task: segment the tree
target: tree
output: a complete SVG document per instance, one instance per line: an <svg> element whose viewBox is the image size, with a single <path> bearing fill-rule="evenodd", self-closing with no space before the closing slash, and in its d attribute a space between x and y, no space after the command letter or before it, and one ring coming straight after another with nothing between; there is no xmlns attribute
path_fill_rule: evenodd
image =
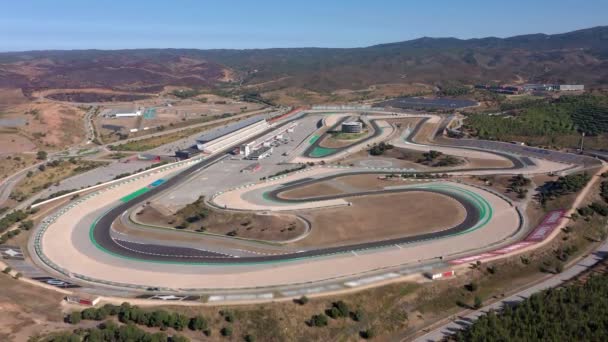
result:
<svg viewBox="0 0 608 342"><path fill-rule="evenodd" d="M171 342L189 342L190 340L186 337L179 335L173 335L171 338ZM166 342L166 339L165 340Z"/></svg>
<svg viewBox="0 0 608 342"><path fill-rule="evenodd" d="M334 306L333 306L328 310L327 311L327 315L332 318L335 319L341 317L339 309Z"/></svg>
<svg viewBox="0 0 608 342"><path fill-rule="evenodd" d="M583 207L578 209L578 212L581 216L586 217L593 215L594 211L591 207L587 206L588 207Z"/></svg>
<svg viewBox="0 0 608 342"><path fill-rule="evenodd" d="M174 329L180 331L187 327L189 323L189 320L185 315L181 314L174 314L173 316L175 317L175 321L173 325Z"/></svg>
<svg viewBox="0 0 608 342"><path fill-rule="evenodd" d="M474 308L477 309L481 308L483 304L482 300L479 296L475 296L474 301Z"/></svg>
<svg viewBox="0 0 608 342"><path fill-rule="evenodd" d="M37 152L37 159L40 160L46 160L48 156L47 152L42 150L41 150Z"/></svg>
<svg viewBox="0 0 608 342"><path fill-rule="evenodd" d="M608 216L608 206L605 205L605 204L598 202L594 202L589 205L589 207L590 209L602 216Z"/></svg>
<svg viewBox="0 0 608 342"><path fill-rule="evenodd" d="M220 331L221 335L225 337L229 337L232 336L233 331L232 328L233 327L227 326L225 327L223 327Z"/></svg>
<svg viewBox="0 0 608 342"><path fill-rule="evenodd" d="M207 321L200 315L198 315L190 319L189 328L192 330L203 330L207 328Z"/></svg>
<svg viewBox="0 0 608 342"><path fill-rule="evenodd" d="M360 336L364 339L371 339L375 337L375 331L371 328L369 328L365 330L360 332Z"/></svg>
<svg viewBox="0 0 608 342"><path fill-rule="evenodd" d="M359 322L363 319L364 315L364 313L360 310L356 310L352 315L352 319L357 322Z"/></svg>
<svg viewBox="0 0 608 342"><path fill-rule="evenodd" d="M326 315L324 314L316 314L311 317L310 324L311 326L320 327L327 326L328 323L328 319Z"/></svg>
<svg viewBox="0 0 608 342"><path fill-rule="evenodd" d="M80 323L81 319L81 312L77 311L72 311L69 315L67 319L70 324L76 324Z"/></svg>
<svg viewBox="0 0 608 342"><path fill-rule="evenodd" d="M224 317L225 321L230 323L234 322L235 318L234 319L234 314L230 311L224 311L221 313Z"/></svg>
<svg viewBox="0 0 608 342"><path fill-rule="evenodd" d="M20 223L20 228L25 230L29 230L29 229L33 228L34 225L33 220L25 220Z"/></svg>
<svg viewBox="0 0 608 342"><path fill-rule="evenodd" d="M477 291L478 287L477 283L473 282L470 282L466 287L470 292L473 292Z"/></svg>
<svg viewBox="0 0 608 342"><path fill-rule="evenodd" d="M338 310L340 318L341 317L348 317L350 311L349 310L348 305L343 301L341 300L332 304Z"/></svg>
<svg viewBox="0 0 608 342"><path fill-rule="evenodd" d="M244 341L247 342L255 342L255 337L252 335L248 334L244 336Z"/></svg>
<svg viewBox="0 0 608 342"><path fill-rule="evenodd" d="M155 310L150 316L148 320L148 326L151 327L159 327L166 326L168 321L169 321L169 315L170 315L167 311L163 310Z"/></svg>
<svg viewBox="0 0 608 342"><path fill-rule="evenodd" d="M308 297L304 296L303 296L296 300L296 301L298 304L303 305L307 304L309 300Z"/></svg>
<svg viewBox="0 0 608 342"><path fill-rule="evenodd" d="M497 271L497 267L494 265L490 265L492 266L488 266L487 269L488 273L493 274L495 274Z"/></svg>

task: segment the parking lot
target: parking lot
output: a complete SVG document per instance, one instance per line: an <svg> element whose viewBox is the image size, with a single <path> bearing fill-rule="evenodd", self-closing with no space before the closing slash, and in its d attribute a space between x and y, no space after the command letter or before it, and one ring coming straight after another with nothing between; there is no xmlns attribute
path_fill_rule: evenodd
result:
<svg viewBox="0 0 608 342"><path fill-rule="evenodd" d="M259 181L263 177L267 177L288 169L295 167L295 165L287 163L298 146L309 143L307 138L317 129L317 123L323 117L315 115L299 120L292 133L284 133L283 138L273 144L273 151L268 157L258 160L249 160L242 157L230 155L211 166L193 175L190 179L154 200L158 204L170 209L175 210L195 201L201 196L209 197L219 191L245 184ZM250 171L246 169L257 163L261 164L259 170ZM272 133L257 140L261 142L266 137L271 137Z"/></svg>

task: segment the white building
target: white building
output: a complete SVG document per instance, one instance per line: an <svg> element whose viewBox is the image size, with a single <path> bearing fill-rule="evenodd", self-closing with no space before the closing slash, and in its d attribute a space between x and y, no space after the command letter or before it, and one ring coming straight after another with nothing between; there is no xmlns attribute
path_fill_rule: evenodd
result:
<svg viewBox="0 0 608 342"><path fill-rule="evenodd" d="M256 145L256 142L254 141L251 142L246 144L243 144L240 148L240 154L244 155L246 157L250 155Z"/></svg>
<svg viewBox="0 0 608 342"><path fill-rule="evenodd" d="M123 117L137 117L142 115L142 111L140 110L133 112L118 112L114 113L114 117L118 117L116 118Z"/></svg>
<svg viewBox="0 0 608 342"><path fill-rule="evenodd" d="M197 139L197 148L206 153L213 153L221 150L231 145L240 143L259 134L270 127L265 119L257 117L243 120L234 124L218 128L203 135Z"/></svg>
<svg viewBox="0 0 608 342"><path fill-rule="evenodd" d="M584 89L584 85L567 85L561 84L563 85L559 85L559 90L562 91L583 91Z"/></svg>

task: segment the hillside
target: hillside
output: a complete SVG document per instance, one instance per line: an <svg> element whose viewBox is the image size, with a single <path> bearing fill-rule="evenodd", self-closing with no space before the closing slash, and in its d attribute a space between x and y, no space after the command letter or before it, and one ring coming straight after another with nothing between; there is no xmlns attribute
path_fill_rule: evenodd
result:
<svg viewBox="0 0 608 342"><path fill-rule="evenodd" d="M468 116L464 126L468 132L483 139L524 142L529 145L538 145L559 148L565 147L576 148L580 144L581 132L586 134L585 146L590 148L605 149L608 136L608 97L600 94L594 95L589 94L578 96L562 96L556 99L540 99L523 101L512 103L504 103L500 105L501 115L473 114Z"/></svg>
<svg viewBox="0 0 608 342"><path fill-rule="evenodd" d="M234 79L243 80L246 86L272 81L259 88L264 91L288 87L296 87L320 91L332 91L340 89L361 89L375 84L398 83L416 83L435 84L447 81L466 83L504 81L584 83L590 86L604 85L608 79L608 25L556 35L533 34L508 38L489 38L462 40L453 38L423 38L402 42L359 48L302 48L235 50L155 49L101 51L93 50L14 52L0 53L0 87L7 88L21 87L27 90L75 88L104 88L148 92L154 92L167 85L198 87L216 86Z"/></svg>

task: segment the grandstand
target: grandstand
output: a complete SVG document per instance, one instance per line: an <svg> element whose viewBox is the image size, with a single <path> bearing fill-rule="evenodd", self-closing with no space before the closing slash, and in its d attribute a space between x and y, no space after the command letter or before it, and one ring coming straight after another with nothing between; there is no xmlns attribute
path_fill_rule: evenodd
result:
<svg viewBox="0 0 608 342"><path fill-rule="evenodd" d="M264 117L254 117L240 121L234 124L218 128L202 135L196 141L196 145L199 150L208 153L213 153L223 149L230 145L237 144L262 132L270 127Z"/></svg>

